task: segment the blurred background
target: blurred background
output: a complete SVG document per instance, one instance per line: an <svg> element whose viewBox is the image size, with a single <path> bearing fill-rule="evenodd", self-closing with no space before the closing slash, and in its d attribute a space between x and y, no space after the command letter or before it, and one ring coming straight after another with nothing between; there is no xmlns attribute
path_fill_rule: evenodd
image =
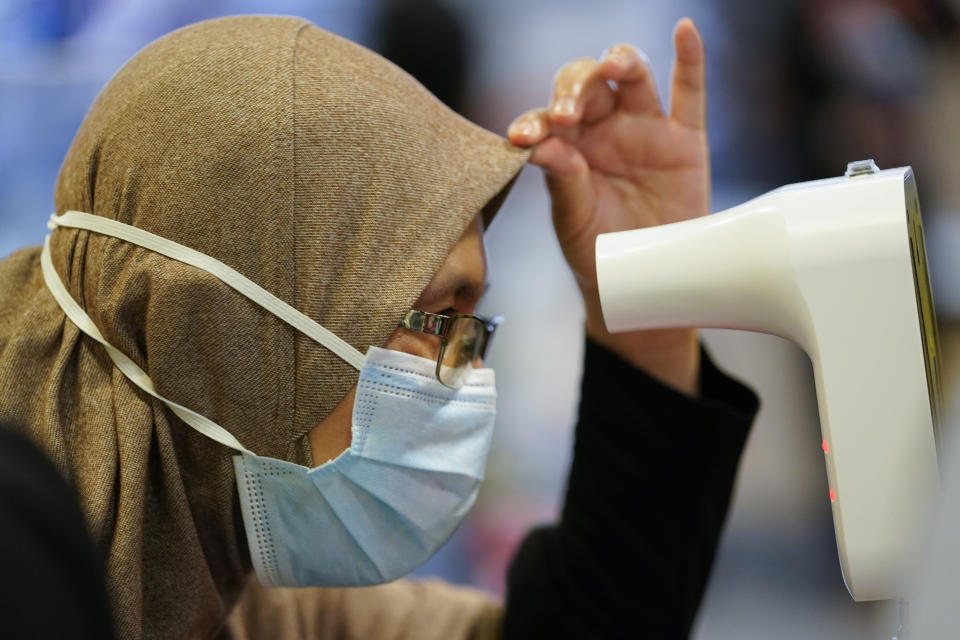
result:
<svg viewBox="0 0 960 640"><path fill-rule="evenodd" d="M647 52L661 89L669 85L672 25L685 14L694 18L704 35L708 58L709 118L714 187L713 210L721 210L785 183L841 175L848 161L874 157L881 168L912 164L918 180L941 337L948 414L960 406L960 0L743 0L575 1L305 0L0 0L0 257L42 241L58 168L78 125L100 88L129 57L156 37L191 22L234 13L292 13L383 53L409 70L451 106L487 128L502 134L515 115L548 102L553 73L570 58L599 55L609 45L629 41ZM702 640L734 638L889 638L897 616L888 603L854 603L843 586L834 540L811 366L795 345L771 336L707 330L704 337L716 360L757 389L764 401L742 464L735 499L694 637ZM576 289L553 238L545 189L539 170L528 166L488 234L492 286L481 310L506 316L489 361L497 370L500 392L497 435L479 505L447 546L419 572L502 593L505 565L527 528L557 515L569 463L582 355L582 313Z"/></svg>

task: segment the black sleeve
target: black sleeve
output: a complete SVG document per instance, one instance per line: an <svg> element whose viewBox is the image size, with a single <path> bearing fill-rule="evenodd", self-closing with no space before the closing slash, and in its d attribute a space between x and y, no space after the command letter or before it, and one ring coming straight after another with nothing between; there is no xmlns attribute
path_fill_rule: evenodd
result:
<svg viewBox="0 0 960 640"><path fill-rule="evenodd" d="M17 432L0 425L0 565L3 577L0 584L0 608L4 613L0 626L3 637L41 640L63 638L108 640L114 637L101 560L90 539L76 496L50 461L29 441Z"/></svg>
<svg viewBox="0 0 960 640"><path fill-rule="evenodd" d="M751 390L718 371L703 348L699 398L684 395L641 372L588 339L573 460L560 524L533 530L523 541L508 572L503 638L685 638L689 635L711 568L745 441L760 402Z"/></svg>

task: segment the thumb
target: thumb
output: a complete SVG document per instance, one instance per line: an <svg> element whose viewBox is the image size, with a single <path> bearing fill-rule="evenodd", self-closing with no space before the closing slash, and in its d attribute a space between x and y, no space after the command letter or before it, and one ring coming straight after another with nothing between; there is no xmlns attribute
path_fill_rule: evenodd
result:
<svg viewBox="0 0 960 640"><path fill-rule="evenodd" d="M576 147L562 138L551 137L535 147L529 163L542 167L546 173L546 182L551 198L553 219L558 238L565 253L571 258L568 252L588 230L592 226L595 206L595 195L591 177L589 164ZM578 265L570 264L576 269Z"/></svg>

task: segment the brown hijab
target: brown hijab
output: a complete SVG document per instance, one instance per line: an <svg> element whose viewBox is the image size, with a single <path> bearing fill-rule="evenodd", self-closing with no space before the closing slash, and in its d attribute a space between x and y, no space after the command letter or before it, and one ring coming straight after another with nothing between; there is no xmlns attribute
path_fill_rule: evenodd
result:
<svg viewBox="0 0 960 640"><path fill-rule="evenodd" d="M452 113L403 71L374 54L295 17L233 17L196 24L163 37L140 52L117 73L91 107L65 159L55 190L56 211L81 210L140 227L217 258L278 296L361 350L382 344L434 274L471 219L483 208L494 209L529 154ZM108 584L121 637L208 637L215 634L245 586L250 566L238 507L230 451L193 431L161 404L139 390L114 367L105 350L69 322L42 282L38 248L23 250L0 263L0 419L22 425L77 488L93 535L107 557ZM150 374L161 394L218 422L257 454L311 464L306 433L328 413L357 379L355 369L204 272L116 239L73 229L58 229L51 237L52 261L68 289L110 341Z"/></svg>

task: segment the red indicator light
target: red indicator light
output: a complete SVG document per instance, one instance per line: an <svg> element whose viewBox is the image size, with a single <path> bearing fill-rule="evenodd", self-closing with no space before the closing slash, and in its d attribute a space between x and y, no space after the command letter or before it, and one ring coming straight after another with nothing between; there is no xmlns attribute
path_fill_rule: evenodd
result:
<svg viewBox="0 0 960 640"><path fill-rule="evenodd" d="M829 447L826 439L823 439L822 444L822 449L825 454L829 453Z"/></svg>
<svg viewBox="0 0 960 640"><path fill-rule="evenodd" d="M836 500L836 494L835 490L831 487L829 490L829 494L831 502L835 502Z"/></svg>

